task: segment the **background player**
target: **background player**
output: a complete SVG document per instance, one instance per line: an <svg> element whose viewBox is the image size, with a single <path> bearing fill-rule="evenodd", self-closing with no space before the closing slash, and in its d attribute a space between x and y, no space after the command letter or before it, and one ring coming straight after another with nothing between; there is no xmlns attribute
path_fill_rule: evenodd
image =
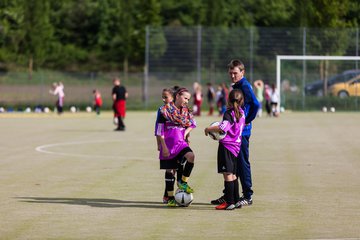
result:
<svg viewBox="0 0 360 240"><path fill-rule="evenodd" d="M121 82L119 78L114 78L113 82L114 86L112 90L114 117L118 119L117 123L118 127L114 130L119 131L123 131L125 130L125 126L123 122L124 117L125 119L126 111L126 99L128 98L128 94L125 87L121 85Z"/></svg>

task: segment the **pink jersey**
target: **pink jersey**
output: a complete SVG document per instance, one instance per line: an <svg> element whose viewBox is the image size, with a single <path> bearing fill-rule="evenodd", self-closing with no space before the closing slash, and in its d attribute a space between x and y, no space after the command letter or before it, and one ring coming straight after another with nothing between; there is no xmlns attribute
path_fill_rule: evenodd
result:
<svg viewBox="0 0 360 240"><path fill-rule="evenodd" d="M242 116L239 120L239 122L236 122L235 114L233 109L228 109L224 114L223 119L220 123L219 127L225 132L227 133L225 137L219 141L219 144L223 144L223 146L227 149L236 157L237 157L240 151L241 141L242 132L244 128L245 124L245 117L244 112L240 107L240 111L242 115Z"/></svg>
<svg viewBox="0 0 360 240"><path fill-rule="evenodd" d="M158 114L158 116L155 127L155 135L158 136L164 136L165 141L166 145L168 148L170 155L166 158L162 156L162 149L160 149L159 159L164 160L171 159L177 156L180 152L182 150L187 147L189 147L188 143L185 141L184 136L186 128L183 127L165 119L165 118L162 114ZM196 124L194 120L193 121L191 126L190 127L195 129L196 125Z"/></svg>

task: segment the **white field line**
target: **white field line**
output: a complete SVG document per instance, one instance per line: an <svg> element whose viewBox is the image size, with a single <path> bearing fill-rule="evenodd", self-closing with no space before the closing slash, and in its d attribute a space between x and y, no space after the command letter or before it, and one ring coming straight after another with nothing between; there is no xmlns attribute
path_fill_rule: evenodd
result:
<svg viewBox="0 0 360 240"><path fill-rule="evenodd" d="M61 152L53 151L49 150L50 148L59 146L76 145L91 144L98 143L117 142L121 142L119 141L113 140L115 141L89 141L71 142L67 142L50 144L42 145L35 148L36 151L42 153L55 155L68 156L86 158L108 158L123 159L127 160L128 159L132 159L149 160L153 161L155 159L153 158L145 157L133 156L135 155L129 156L120 156L106 155L80 154Z"/></svg>

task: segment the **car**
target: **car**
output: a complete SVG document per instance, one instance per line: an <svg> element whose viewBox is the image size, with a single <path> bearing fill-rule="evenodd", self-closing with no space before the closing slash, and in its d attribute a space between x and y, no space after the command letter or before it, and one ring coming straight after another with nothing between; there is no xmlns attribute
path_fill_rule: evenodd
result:
<svg viewBox="0 0 360 240"><path fill-rule="evenodd" d="M342 83L348 81L354 77L360 74L360 70L347 70L345 71L329 78L327 84L328 88L333 85L337 83ZM316 81L305 85L304 90L306 95L324 96L323 95L323 80L318 80Z"/></svg>
<svg viewBox="0 0 360 240"><path fill-rule="evenodd" d="M345 98L349 96L360 96L360 74L359 74L348 81L343 83L339 83L335 84L330 87L330 93L335 96L337 96L341 98Z"/></svg>

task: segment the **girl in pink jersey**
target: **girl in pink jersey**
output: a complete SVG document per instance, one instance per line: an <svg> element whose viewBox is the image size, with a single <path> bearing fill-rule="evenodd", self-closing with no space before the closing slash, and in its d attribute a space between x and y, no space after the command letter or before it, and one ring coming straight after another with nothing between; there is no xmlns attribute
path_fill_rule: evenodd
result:
<svg viewBox="0 0 360 240"><path fill-rule="evenodd" d="M168 104L173 101L173 96L175 88L174 89L166 88L162 90L162 100L164 104ZM163 203L165 203L167 204L169 199L167 191L166 186L167 181L174 181L173 177L175 177L173 175L169 175L166 171L165 173L165 188L163 198ZM161 107L160 107L157 112L157 118L155 124L155 134L157 142L157 150L160 151L161 149L161 136L156 136L156 132L158 125L159 119L161 115L161 110L160 112Z"/></svg>
<svg viewBox="0 0 360 240"><path fill-rule="evenodd" d="M160 163L160 169L166 169L166 188L169 199L168 202L168 206L172 207L176 206L174 195L175 174L179 164L185 157L186 161L181 179L177 179L178 187L188 193L192 193L193 189L187 184L190 175L194 165L194 161L195 157L193 152L189 146L188 141L189 134L196 125L195 121L188 107L188 103L190 99L191 95L186 88L178 88L174 94L174 101L160 107L160 113L158 117L158 121L156 126L155 133L160 143L160 151L159 155Z"/></svg>
<svg viewBox="0 0 360 240"><path fill-rule="evenodd" d="M239 192L239 185L236 174L237 164L237 157L240 151L241 139L242 132L245 125L245 117L244 112L241 108L244 102L243 92L239 89L235 89L230 92L227 105L227 109L219 126L211 126L204 129L206 137L211 132L227 133L223 139L219 140L219 144L217 157L218 173L222 173L224 178L225 192L225 201L216 207L217 210L231 210L241 207Z"/></svg>

